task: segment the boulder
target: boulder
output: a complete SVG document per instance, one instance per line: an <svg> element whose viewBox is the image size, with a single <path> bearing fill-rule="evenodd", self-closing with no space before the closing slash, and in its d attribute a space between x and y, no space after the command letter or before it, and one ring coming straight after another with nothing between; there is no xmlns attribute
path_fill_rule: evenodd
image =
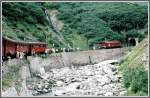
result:
<svg viewBox="0 0 150 98"><path fill-rule="evenodd" d="M59 86L61 86L65 83L62 81L56 81L56 85Z"/></svg>
<svg viewBox="0 0 150 98"><path fill-rule="evenodd" d="M65 91L63 90L56 90L54 93L55 96L61 96L65 94Z"/></svg>
<svg viewBox="0 0 150 98"><path fill-rule="evenodd" d="M106 85L104 84L110 83L110 79L108 77L104 76L101 77L97 79L98 83L99 81L101 85Z"/></svg>
<svg viewBox="0 0 150 98"><path fill-rule="evenodd" d="M49 90L44 88L43 91L44 93L48 93L49 91Z"/></svg>
<svg viewBox="0 0 150 98"><path fill-rule="evenodd" d="M119 82L119 79L117 77L113 76L111 78L111 82Z"/></svg>
<svg viewBox="0 0 150 98"><path fill-rule="evenodd" d="M66 87L65 88L66 91L73 91L77 89L77 87L81 84L78 82L74 82L70 84Z"/></svg>
<svg viewBox="0 0 150 98"><path fill-rule="evenodd" d="M107 94L106 92L104 96L113 96L113 93L111 92L107 92Z"/></svg>
<svg viewBox="0 0 150 98"><path fill-rule="evenodd" d="M85 70L85 73L84 74L88 76L93 76L93 71L91 70Z"/></svg>

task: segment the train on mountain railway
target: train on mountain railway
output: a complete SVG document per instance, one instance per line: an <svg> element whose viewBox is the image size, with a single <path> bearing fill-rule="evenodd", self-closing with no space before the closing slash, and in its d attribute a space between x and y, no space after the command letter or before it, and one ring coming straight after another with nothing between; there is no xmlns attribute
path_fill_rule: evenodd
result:
<svg viewBox="0 0 150 98"><path fill-rule="evenodd" d="M2 55L3 59L9 57L15 57L19 54L20 56L20 54L24 54L25 56L35 54L41 54L45 53L45 52L48 48L47 49L47 44L43 42L31 42L19 41L13 40L9 38L5 37L2 37Z"/></svg>
<svg viewBox="0 0 150 98"><path fill-rule="evenodd" d="M106 48L104 49L111 48L118 48L122 47L122 45L120 41L114 40L112 41L106 41L98 43L97 44L102 48Z"/></svg>
<svg viewBox="0 0 150 98"><path fill-rule="evenodd" d="M47 43L41 42L31 42L19 41L13 40L7 37L2 37L2 55L3 59L7 59L9 57L18 57L18 55L24 54L25 57L29 55L42 54L47 53L51 53L55 52L55 50L48 48L47 47ZM98 46L102 48L118 48L122 47L121 42L120 42L116 40L112 41L106 41L97 43ZM70 51L64 51L67 52L71 52L71 49L68 50ZM56 53L58 52L57 50Z"/></svg>

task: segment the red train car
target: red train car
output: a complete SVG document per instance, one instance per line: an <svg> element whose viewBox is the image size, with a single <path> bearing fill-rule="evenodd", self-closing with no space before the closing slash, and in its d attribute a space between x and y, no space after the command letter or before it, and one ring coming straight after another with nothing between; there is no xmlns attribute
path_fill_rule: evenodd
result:
<svg viewBox="0 0 150 98"><path fill-rule="evenodd" d="M121 42L116 40L112 41L106 41L98 43L100 46L100 47L105 48L117 48L121 47Z"/></svg>
<svg viewBox="0 0 150 98"><path fill-rule="evenodd" d="M9 38L3 37L2 40L2 55L3 57L12 56L16 56L16 53L19 52L26 53L24 54L29 55L33 52L38 54L43 53L44 53L47 47L47 44L42 42L31 42L19 41L13 40Z"/></svg>
<svg viewBox="0 0 150 98"><path fill-rule="evenodd" d="M16 52L16 44L13 40L6 38L3 37L2 40L2 56L14 56Z"/></svg>
<svg viewBox="0 0 150 98"><path fill-rule="evenodd" d="M43 43L32 43L31 46L31 50L32 54L33 52L38 54L43 53L44 53L47 48L47 44Z"/></svg>

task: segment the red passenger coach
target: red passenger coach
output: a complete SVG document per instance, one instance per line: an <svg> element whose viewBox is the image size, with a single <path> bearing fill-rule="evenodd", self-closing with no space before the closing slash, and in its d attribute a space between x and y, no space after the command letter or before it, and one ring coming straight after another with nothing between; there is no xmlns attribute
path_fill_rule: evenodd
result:
<svg viewBox="0 0 150 98"><path fill-rule="evenodd" d="M34 43L32 44L31 45L31 52L34 52L38 54L43 53L44 53L46 48L47 48L47 44L41 43Z"/></svg>
<svg viewBox="0 0 150 98"><path fill-rule="evenodd" d="M29 53L30 49L29 51L29 45L24 43L16 43L16 51L17 51L25 53Z"/></svg>
<svg viewBox="0 0 150 98"><path fill-rule="evenodd" d="M114 41L108 41L97 43L103 48L117 48L121 47L121 42L116 40Z"/></svg>
<svg viewBox="0 0 150 98"><path fill-rule="evenodd" d="M30 55L32 53L38 53L36 54L44 53L47 48L47 44L42 42L31 42L19 41L13 40L9 38L5 37L3 37L2 40L2 55L3 57L12 56L16 56L17 52L21 52L25 54L26 55Z"/></svg>
<svg viewBox="0 0 150 98"><path fill-rule="evenodd" d="M15 43L11 40L7 38L4 38L3 36L2 41L2 56L14 56L16 52L16 43Z"/></svg>

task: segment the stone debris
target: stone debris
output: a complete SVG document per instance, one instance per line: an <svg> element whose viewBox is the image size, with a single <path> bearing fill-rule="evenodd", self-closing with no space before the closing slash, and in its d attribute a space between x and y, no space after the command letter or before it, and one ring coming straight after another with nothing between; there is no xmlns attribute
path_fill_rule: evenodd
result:
<svg viewBox="0 0 150 98"><path fill-rule="evenodd" d="M119 74L118 73L117 67L115 64L111 64L119 61L116 60L109 60L96 64L92 65L80 66L70 67L66 67L58 69L54 68L50 70L49 74L53 74L53 76L49 77L45 74L49 72L46 72L45 71L44 77L42 76L40 77L43 77L41 81L34 87L35 93L34 91L33 95L38 95L46 93L51 93L51 96L119 96L122 91L123 87L121 83L122 76ZM48 81L52 81L53 79L53 83Z"/></svg>
<svg viewBox="0 0 150 98"><path fill-rule="evenodd" d="M42 94L48 93L51 92L51 89L54 85L55 87L56 82L55 84L55 81L51 80L47 81L49 80L43 80L34 85L33 86L34 91L33 91L32 95L35 96Z"/></svg>

